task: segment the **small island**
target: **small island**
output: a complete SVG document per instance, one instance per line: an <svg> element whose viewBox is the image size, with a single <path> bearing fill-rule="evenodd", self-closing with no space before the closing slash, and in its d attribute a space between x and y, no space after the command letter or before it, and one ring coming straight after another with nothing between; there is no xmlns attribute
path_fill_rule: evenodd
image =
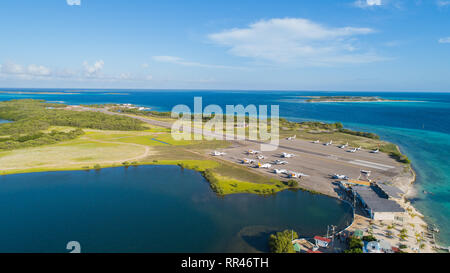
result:
<svg viewBox="0 0 450 273"><path fill-rule="evenodd" d="M380 97L372 96L311 96L305 101L308 102L312 103L319 102L407 102L404 100L394 100L384 99Z"/></svg>
<svg viewBox="0 0 450 273"><path fill-rule="evenodd" d="M340 123L327 123L315 121L296 122L281 118L279 122L280 128L280 151L261 153L257 151L260 142L237 140L175 140L171 130L174 120L169 112L150 111L145 107L129 104L68 105L30 99L0 101L0 119L10 121L0 125L0 176L27 173L76 170L101 172L105 168L137 168L143 165L177 165L181 168L195 170L207 180L212 191L220 198L230 195L251 194L270 196L286 190L307 191L313 194L321 194L347 201L353 189L364 187L361 191L377 188L378 181L391 181L383 186L407 194L415 177L408 158L402 153L397 145L384 141L376 134L347 129ZM434 252L433 239L421 235L428 231L428 226L423 217L402 194L396 193L394 200L381 197L377 201L390 206L395 203L395 210L387 211L389 218L382 221L369 214L363 202L358 203L358 211L362 214L355 214L352 223L347 230L354 232L363 228L367 231L366 241L374 240L373 234L382 239L389 241L403 251L415 251L409 246L418 245L425 252ZM289 231L273 235L270 239L272 252L292 252L294 245L290 244L296 233ZM362 252L362 238L356 238L354 243L342 246L351 253ZM391 218L399 213L403 218L403 226L397 226ZM203 122L208 122L210 118L204 117ZM301 246L302 240L298 241L297 246ZM290 157L286 162L283 157Z"/></svg>

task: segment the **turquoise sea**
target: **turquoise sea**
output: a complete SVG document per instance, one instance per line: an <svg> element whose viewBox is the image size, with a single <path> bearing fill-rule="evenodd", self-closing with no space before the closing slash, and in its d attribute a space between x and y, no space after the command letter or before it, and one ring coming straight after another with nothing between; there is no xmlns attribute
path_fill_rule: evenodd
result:
<svg viewBox="0 0 450 273"><path fill-rule="evenodd" d="M415 186L417 194L412 200L415 206L426 216L426 220L439 226L441 231L438 238L441 244L450 246L450 176L450 93L399 93L377 92L313 92L301 91L295 92L243 91L205 91L159 90L136 91L132 90L85 90L27 89L2 89L2 91L30 91L41 92L56 91L69 92L73 94L16 94L0 93L0 100L5 100L21 98L33 98L61 102L68 104L123 103L130 103L150 107L155 110L170 111L173 106L179 104L185 104L192 107L194 96L202 96L204 105L213 104L224 106L228 104L244 104L267 105L276 104L280 106L280 115L289 119L298 121L307 120L313 120L333 122L341 122L348 128L373 132L378 134L384 139L398 144L403 152L413 161L413 167L417 174L417 179ZM343 95L366 96L380 96L387 99L396 99L406 100L410 102L338 103L304 103L304 96L323 96Z"/></svg>

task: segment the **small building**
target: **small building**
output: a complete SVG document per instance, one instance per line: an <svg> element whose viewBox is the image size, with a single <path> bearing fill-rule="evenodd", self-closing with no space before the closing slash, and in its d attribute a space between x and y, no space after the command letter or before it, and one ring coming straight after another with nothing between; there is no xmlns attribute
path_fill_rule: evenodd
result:
<svg viewBox="0 0 450 273"><path fill-rule="evenodd" d="M386 183L376 183L376 189L380 191L381 194L385 195L386 198L396 200L401 199L404 194L404 192L395 186L389 185Z"/></svg>
<svg viewBox="0 0 450 273"><path fill-rule="evenodd" d="M401 253L401 250L397 247L392 247L393 254L394 253Z"/></svg>
<svg viewBox="0 0 450 273"><path fill-rule="evenodd" d="M363 238L363 234L364 234L362 230L356 229L353 233L353 237L355 237L359 239L362 239Z"/></svg>
<svg viewBox="0 0 450 273"><path fill-rule="evenodd" d="M294 250L298 253L299 253L303 250L302 249L299 243L295 243L293 244Z"/></svg>
<svg viewBox="0 0 450 273"><path fill-rule="evenodd" d="M320 236L316 236L314 237L315 243L318 247L328 248L326 247L328 247L330 242L331 242L331 239L325 238Z"/></svg>
<svg viewBox="0 0 450 273"><path fill-rule="evenodd" d="M371 218L375 220L394 220L397 214L405 212L405 210L396 202L387 198L382 194L373 186L370 187L357 185L352 187L353 194L359 199Z"/></svg>
<svg viewBox="0 0 450 273"><path fill-rule="evenodd" d="M376 241L372 241L370 242L364 242L363 253L382 253L380 245L380 243Z"/></svg>

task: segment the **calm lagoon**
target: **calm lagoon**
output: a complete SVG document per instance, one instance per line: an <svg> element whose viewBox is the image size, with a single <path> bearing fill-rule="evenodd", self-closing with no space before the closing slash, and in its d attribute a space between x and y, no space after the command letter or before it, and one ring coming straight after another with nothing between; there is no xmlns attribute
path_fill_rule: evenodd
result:
<svg viewBox="0 0 450 273"><path fill-rule="evenodd" d="M211 190L207 181L197 172L180 168L176 166L140 166L127 168L111 168L98 171L76 171L20 174L0 177L0 252L68 252L65 245L70 241L78 241L81 245L81 252L245 252L268 251L267 244L268 236L272 232L289 228L294 229L302 236L325 235L328 225L336 225L340 228L345 228L353 219L351 206L336 199L300 191L284 191L269 197L246 194L218 197Z"/></svg>

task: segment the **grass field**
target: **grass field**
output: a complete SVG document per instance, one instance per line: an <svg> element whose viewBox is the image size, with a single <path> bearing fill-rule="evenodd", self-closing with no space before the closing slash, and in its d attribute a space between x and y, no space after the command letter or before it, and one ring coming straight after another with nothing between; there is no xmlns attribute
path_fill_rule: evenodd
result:
<svg viewBox="0 0 450 273"><path fill-rule="evenodd" d="M85 134L77 139L56 144L0 152L0 175L36 172L74 170L87 170L111 167L149 165L177 165L181 167L195 170L204 174L208 172L214 176L208 178L214 191L222 195L240 193L270 194L286 188L280 181L270 179L240 166L236 166L230 163L218 161L214 158L207 155L209 150L227 147L229 143L225 141L175 141L168 130L163 128L153 127L143 131L109 131L84 129ZM69 131L74 128L53 126L47 130Z"/></svg>

